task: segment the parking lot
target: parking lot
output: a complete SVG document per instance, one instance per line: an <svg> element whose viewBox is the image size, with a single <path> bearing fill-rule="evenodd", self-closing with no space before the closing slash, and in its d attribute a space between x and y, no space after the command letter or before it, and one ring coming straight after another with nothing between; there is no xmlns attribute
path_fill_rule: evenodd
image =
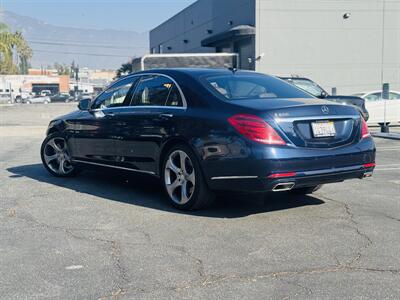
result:
<svg viewBox="0 0 400 300"><path fill-rule="evenodd" d="M41 165L39 150L48 122L54 117L74 109L76 104L52 104L0 106L0 187L0 299L150 299L163 298L230 299L351 298L400 299L400 141L376 138L377 152L377 167L373 177L363 180L353 180L325 186L313 196L294 196L283 193L260 196L219 195L217 203L208 210L187 213L175 210L166 201L161 186L156 179L112 172L85 172L76 178L66 179L52 177Z"/></svg>

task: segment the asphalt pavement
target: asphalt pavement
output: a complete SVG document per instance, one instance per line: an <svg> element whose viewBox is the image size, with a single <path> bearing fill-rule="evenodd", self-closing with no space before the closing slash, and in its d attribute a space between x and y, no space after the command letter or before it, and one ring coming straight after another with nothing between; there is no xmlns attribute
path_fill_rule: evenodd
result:
<svg viewBox="0 0 400 300"><path fill-rule="evenodd" d="M7 299L400 299L400 141L376 138L378 166L372 178L327 185L312 196L295 196L284 193L257 196L219 195L216 204L208 210L189 213L175 210L167 202L159 182L155 178L110 172L85 172L75 178L65 179L52 177L40 164L39 150L49 119L74 109L74 104L51 104L0 106L0 299Z"/></svg>

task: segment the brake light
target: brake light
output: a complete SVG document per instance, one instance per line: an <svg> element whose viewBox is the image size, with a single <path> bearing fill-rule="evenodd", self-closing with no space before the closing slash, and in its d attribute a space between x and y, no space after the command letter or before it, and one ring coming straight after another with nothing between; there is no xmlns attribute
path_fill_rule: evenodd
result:
<svg viewBox="0 0 400 300"><path fill-rule="evenodd" d="M364 164L363 167L366 168L371 168L376 166L376 163L367 163L369 164Z"/></svg>
<svg viewBox="0 0 400 300"><path fill-rule="evenodd" d="M241 134L250 140L264 144L273 145L286 145L286 143L272 127L266 122L262 118L252 115L242 114L238 114L228 118L228 122Z"/></svg>
<svg viewBox="0 0 400 300"><path fill-rule="evenodd" d="M367 123L366 122L364 119L364 118L361 117L362 123L361 135L362 139L369 137L370 137L370 134Z"/></svg>
<svg viewBox="0 0 400 300"><path fill-rule="evenodd" d="M269 175L268 178L272 179L281 178L290 177L294 177L296 176L296 172L289 172L285 173L277 173Z"/></svg>

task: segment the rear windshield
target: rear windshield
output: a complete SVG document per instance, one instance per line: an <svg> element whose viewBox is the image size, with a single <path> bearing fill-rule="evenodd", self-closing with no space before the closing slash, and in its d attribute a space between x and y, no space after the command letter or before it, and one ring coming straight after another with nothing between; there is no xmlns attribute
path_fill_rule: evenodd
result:
<svg viewBox="0 0 400 300"><path fill-rule="evenodd" d="M262 99L289 98L313 98L311 95L292 85L274 77L260 74L249 75L231 74L232 75L207 76L203 81L209 89L220 96L221 96L227 100Z"/></svg>
<svg viewBox="0 0 400 300"><path fill-rule="evenodd" d="M293 83L293 84L301 89L306 91L311 94L317 97L321 96L323 93L324 92L322 88L315 83L311 81L307 80L299 79L290 79L289 83L290 82Z"/></svg>

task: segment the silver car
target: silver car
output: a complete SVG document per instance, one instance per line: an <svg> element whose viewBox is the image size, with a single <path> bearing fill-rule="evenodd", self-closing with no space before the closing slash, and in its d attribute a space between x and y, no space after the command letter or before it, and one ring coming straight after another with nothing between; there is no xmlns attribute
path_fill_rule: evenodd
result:
<svg viewBox="0 0 400 300"><path fill-rule="evenodd" d="M39 97L29 98L24 100L23 102L27 104L47 104L51 102L51 100L49 96L37 96Z"/></svg>

